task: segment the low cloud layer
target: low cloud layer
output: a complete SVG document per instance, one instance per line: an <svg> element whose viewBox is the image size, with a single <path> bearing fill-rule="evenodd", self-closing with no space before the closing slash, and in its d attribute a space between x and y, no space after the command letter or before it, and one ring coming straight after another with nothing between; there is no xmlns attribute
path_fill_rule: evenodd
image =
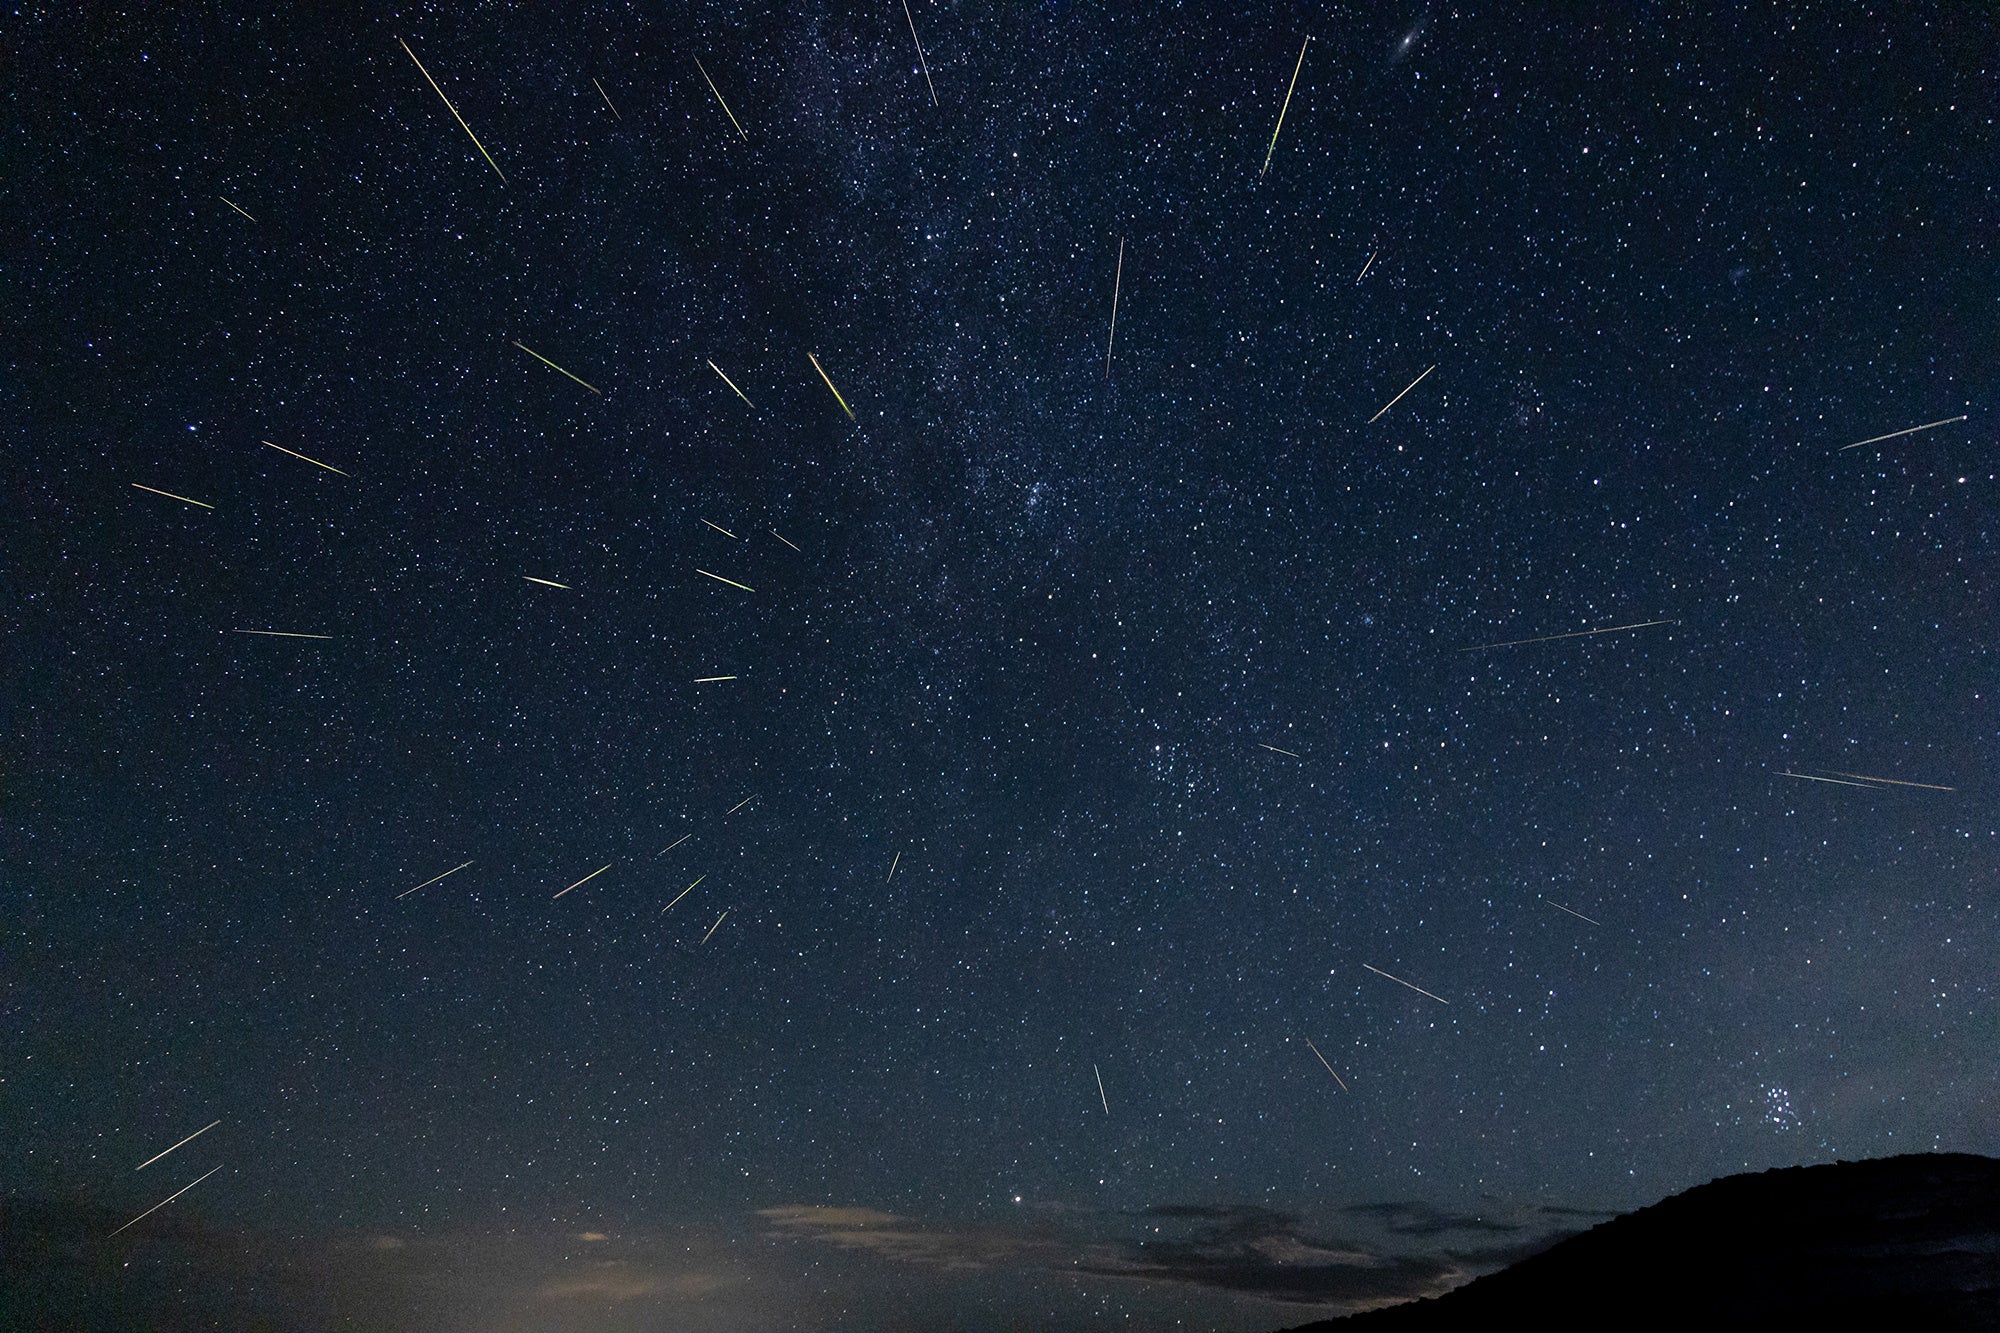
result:
<svg viewBox="0 0 2000 1333"><path fill-rule="evenodd" d="M1355 1235L1329 1236L1307 1229L1297 1216L1250 1205L1163 1205L1137 1213L1076 1214L1006 1225L967 1226L929 1223L868 1208L790 1205L760 1211L774 1233L898 1263L948 1270L1034 1269L1044 1273L1185 1286L1287 1304L1363 1309L1441 1293L1477 1275L1552 1244L1574 1227L1540 1214L1457 1216L1421 1204L1395 1202L1347 1209L1356 1222Z"/></svg>
<svg viewBox="0 0 2000 1333"><path fill-rule="evenodd" d="M1365 1308L1439 1293L1473 1276L1448 1259L1437 1256L1386 1252L1359 1239L1318 1237L1304 1230L1296 1216L1255 1207L1168 1207L1152 1209L1144 1216L1154 1222L1154 1236L1103 1248L1082 1269L1099 1275L1200 1286L1287 1303Z"/></svg>
<svg viewBox="0 0 2000 1333"><path fill-rule="evenodd" d="M955 1228L928 1226L872 1209L793 1205L761 1210L760 1214L778 1234L829 1244L849 1251L870 1253L886 1260L952 1270L977 1270L1026 1265L1043 1266L1060 1260L1064 1248L1054 1241L1027 1232L994 1228Z"/></svg>
<svg viewBox="0 0 2000 1333"><path fill-rule="evenodd" d="M787 1204L679 1227L624 1228L614 1221L486 1231L447 1228L295 1237L204 1225L194 1210L111 1236L124 1217L83 1204L6 1200L10 1244L0 1256L0 1326L99 1328L265 1324L303 1332L337 1328L623 1333L722 1333L765 1328L918 1330L955 1322L1086 1326L1101 1318L1105 1300L1141 1321L1255 1331L1284 1321L1287 1307L1331 1315L1436 1294L1551 1243L1581 1219L1539 1211L1460 1216L1415 1203L1378 1203L1339 1211L1331 1224L1309 1225L1296 1215L1243 1204L1169 1204L1133 1212L1027 1205L972 1222L911 1217L864 1205Z"/></svg>

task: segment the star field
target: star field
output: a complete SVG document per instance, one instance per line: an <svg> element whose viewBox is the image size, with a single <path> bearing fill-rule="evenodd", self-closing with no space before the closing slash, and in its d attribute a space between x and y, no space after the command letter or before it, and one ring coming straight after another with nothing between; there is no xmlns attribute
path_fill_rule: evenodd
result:
<svg viewBox="0 0 2000 1333"><path fill-rule="evenodd" d="M1 1109L10 1193L122 1222L216 1165L221 1174L85 1257L224 1289L202 1228L232 1236L238 1284L303 1328L333 1317L275 1275L308 1270L351 1297L367 1326L608 1328L1275 1327L1456 1283L1501 1253L1439 1236L1549 1231L1744 1169L1933 1149L1994 1153L1996 725L1995 27L1977 8L1537 16L1475 4L1229 13L1202 7L956 7L908 7L386 9L367 15L26 12L7 46L0 252L8 438L6 933L15 1000ZM1258 172L1304 38L1311 36L1266 175ZM423 1314L425 1264L463 1297ZM222 1125L136 1175L134 1165L218 1117Z"/></svg>

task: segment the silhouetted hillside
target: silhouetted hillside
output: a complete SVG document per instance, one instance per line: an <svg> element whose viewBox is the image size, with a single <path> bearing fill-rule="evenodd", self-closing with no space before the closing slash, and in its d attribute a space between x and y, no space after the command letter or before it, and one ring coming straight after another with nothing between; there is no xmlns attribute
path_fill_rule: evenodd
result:
<svg viewBox="0 0 2000 1333"><path fill-rule="evenodd" d="M1974 1155L1936 1154L1777 1170L1722 1178L1595 1227L1543 1252L1437 1298L1299 1327L1290 1333L1411 1333L1520 1325L1544 1328L1603 1327L1769 1328L2000 1329L2000 1161Z"/></svg>

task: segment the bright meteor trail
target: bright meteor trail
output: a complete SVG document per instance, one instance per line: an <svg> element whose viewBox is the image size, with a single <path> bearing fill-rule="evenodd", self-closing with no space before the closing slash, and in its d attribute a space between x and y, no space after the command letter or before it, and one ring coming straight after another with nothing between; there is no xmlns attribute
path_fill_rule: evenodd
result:
<svg viewBox="0 0 2000 1333"><path fill-rule="evenodd" d="M270 447L284 453L345 477L352 476L342 470L268 441L259 441Z"/></svg>
<svg viewBox="0 0 2000 1333"><path fill-rule="evenodd" d="M1340 1087L1343 1092L1348 1092L1347 1086L1309 1037L1305 1042Z"/></svg>
<svg viewBox="0 0 2000 1333"><path fill-rule="evenodd" d="M1949 792L1957 791L1954 787L1885 778L1833 770L1825 770L1842 777L1862 779L1867 782L1895 786L1902 786Z"/></svg>
<svg viewBox="0 0 2000 1333"><path fill-rule="evenodd" d="M1119 296L1122 285L1122 258L1126 240L1121 237L1114 282L1114 298L1111 310L1110 329L1107 341L1106 370L1106 378L1110 376L1112 352L1115 343L1115 330Z"/></svg>
<svg viewBox="0 0 2000 1333"><path fill-rule="evenodd" d="M695 62L703 77L706 82L732 124L737 130L740 136L747 142L747 134L743 130L712 80L697 57Z"/></svg>
<svg viewBox="0 0 2000 1333"><path fill-rule="evenodd" d="M1364 963L1363 967L1368 970L1444 1004L1449 1004L1448 1000L1424 989L1372 966Z"/></svg>
<svg viewBox="0 0 2000 1333"><path fill-rule="evenodd" d="M595 387L561 366L522 344L517 341L510 340L514 345L539 361L563 374L595 394L602 396L602 391Z"/></svg>
<svg viewBox="0 0 2000 1333"><path fill-rule="evenodd" d="M833 393L843 410L850 420L854 419L854 414L839 391L818 361L815 354L809 353L809 358L822 379Z"/></svg>
<svg viewBox="0 0 2000 1333"><path fill-rule="evenodd" d="M721 582L748 592L754 592L754 589L732 580L697 567L695 571L717 581Z"/></svg>
<svg viewBox="0 0 2000 1333"><path fill-rule="evenodd" d="M1678 624L1678 620L1664 619L1647 622L1641 622L1586 631L1581 631L1465 647L1456 651L1464 652L1528 644L1580 637L1586 637L1666 624Z"/></svg>
<svg viewBox="0 0 2000 1333"><path fill-rule="evenodd" d="M1786 770L1778 775L1834 785L1843 785L1870 790L1878 790L1872 784L1838 778L1799 773Z"/></svg>
<svg viewBox="0 0 2000 1333"><path fill-rule="evenodd" d="M613 863L609 863L574 883L554 896L554 898L559 898L609 869Z"/></svg>
<svg viewBox="0 0 2000 1333"><path fill-rule="evenodd" d="M1543 897L1539 899L1550 906L1594 925L1601 925L1601 923L1552 900Z"/></svg>
<svg viewBox="0 0 2000 1333"><path fill-rule="evenodd" d="M456 120L472 140L484 158L500 177L504 184L506 180L504 174L442 90L405 41L398 36L399 43L417 66L427 81L433 88Z"/></svg>
<svg viewBox="0 0 2000 1333"><path fill-rule="evenodd" d="M474 863L470 860L426 881L396 896L399 899L437 882L469 866Z"/></svg>
<svg viewBox="0 0 2000 1333"><path fill-rule="evenodd" d="M176 1199L207 1179L222 1168L218 1166L167 1198L112 1232L110 1236L115 1236Z"/></svg>
<svg viewBox="0 0 2000 1333"><path fill-rule="evenodd" d="M704 358L705 362L717 373L739 398L754 410L754 405L737 385L711 360Z"/></svg>
<svg viewBox="0 0 2000 1333"><path fill-rule="evenodd" d="M132 483L133 487L155 494L207 509L214 509L215 505L204 502L136 483Z"/></svg>
<svg viewBox="0 0 2000 1333"><path fill-rule="evenodd" d="M218 1119L173 1145L168 1149L141 1163L135 1170L141 1170L167 1155L223 1122Z"/></svg>
<svg viewBox="0 0 2000 1333"><path fill-rule="evenodd" d="M1961 415L1893 432L1853 443L1836 450L1838 452L1860 447L1909 434L1921 432L1943 425L1968 419L1965 413Z"/></svg>
<svg viewBox="0 0 2000 1333"><path fill-rule="evenodd" d="M904 0L903 6L924 75L934 107L938 105L934 87L931 81L924 52L910 13L907 0Z"/></svg>
<svg viewBox="0 0 2000 1333"><path fill-rule="evenodd" d="M1267 151L1267 157L1260 174L1260 179L1267 173L1290 101L1292 97L1307 48L1311 40L1310 34L1302 44L1301 49L1285 99Z"/></svg>
<svg viewBox="0 0 2000 1333"><path fill-rule="evenodd" d="M1376 421L1412 390L1437 367L1435 363L1423 372L1402 391L1381 408L1374 416L1369 419L1369 425Z"/></svg>
<svg viewBox="0 0 2000 1333"><path fill-rule="evenodd" d="M669 910L697 886L707 878L705 873L684 889L671 901L661 909L661 915Z"/></svg>

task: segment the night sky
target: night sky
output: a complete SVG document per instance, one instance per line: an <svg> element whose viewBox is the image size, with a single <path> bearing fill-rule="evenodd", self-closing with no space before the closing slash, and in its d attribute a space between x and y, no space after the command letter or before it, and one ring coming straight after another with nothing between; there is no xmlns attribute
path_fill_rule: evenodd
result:
<svg viewBox="0 0 2000 1333"><path fill-rule="evenodd" d="M1982 6L1745 6L1691 20L1681 7L911 5L293 8L278 18L61 4L0 31L0 419L6 424L3 1161L17 1313L464 1329L1272 1328L1443 1288L1595 1220L1732 1171L1933 1149L1998 1153L2000 471L1995 470L2000 27ZM213 1177L115 1237L106 1233L212 1169Z"/></svg>

